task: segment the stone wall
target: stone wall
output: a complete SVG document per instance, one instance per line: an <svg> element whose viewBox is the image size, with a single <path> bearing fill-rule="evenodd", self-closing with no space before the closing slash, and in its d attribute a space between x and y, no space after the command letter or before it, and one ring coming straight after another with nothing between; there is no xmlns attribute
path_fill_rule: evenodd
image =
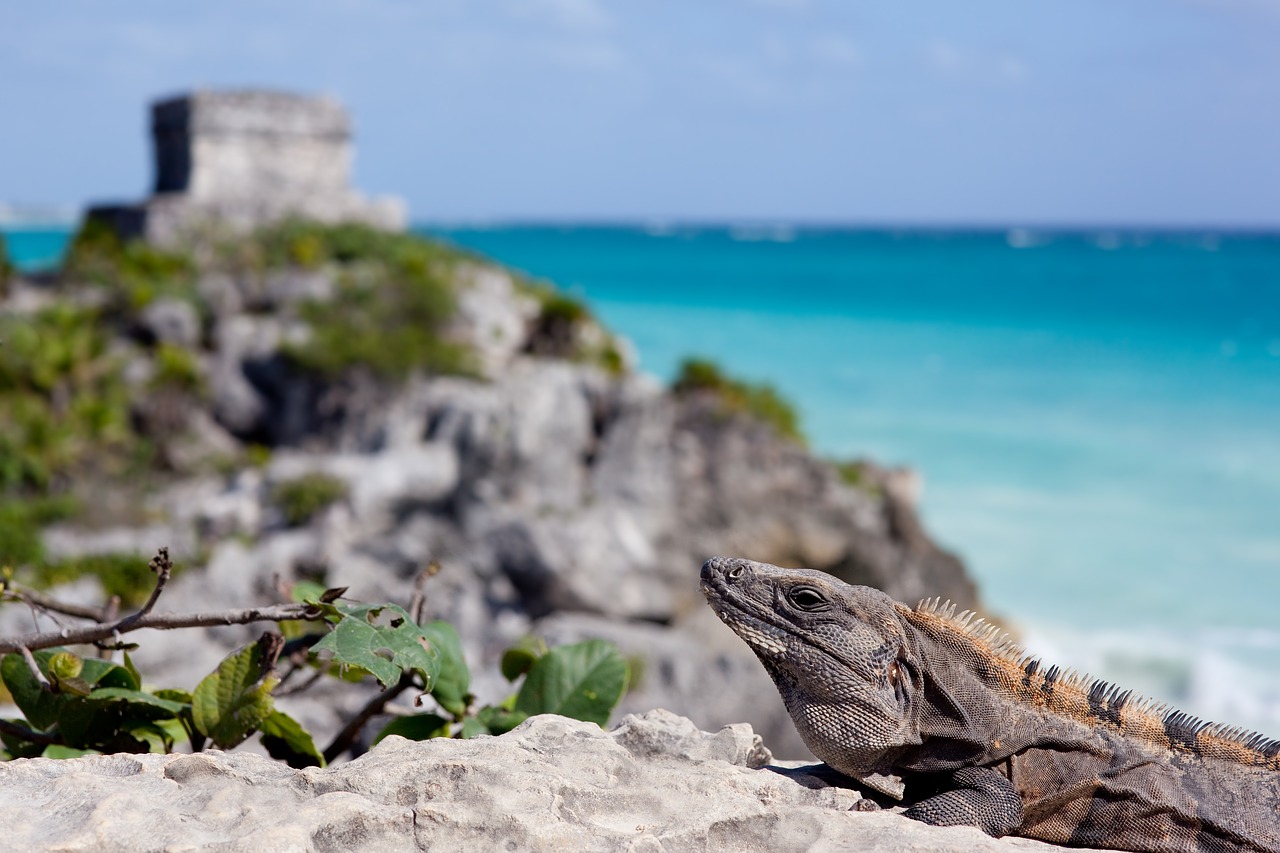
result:
<svg viewBox="0 0 1280 853"><path fill-rule="evenodd" d="M395 198L368 199L349 188L353 154L351 118L334 99L258 90L200 91L156 102L151 108L155 164L154 196L139 205L96 205L89 215L105 220L126 237L140 236L160 245L173 245L210 230L240 232L293 216L328 222L356 221L396 230L404 228L404 205Z"/></svg>

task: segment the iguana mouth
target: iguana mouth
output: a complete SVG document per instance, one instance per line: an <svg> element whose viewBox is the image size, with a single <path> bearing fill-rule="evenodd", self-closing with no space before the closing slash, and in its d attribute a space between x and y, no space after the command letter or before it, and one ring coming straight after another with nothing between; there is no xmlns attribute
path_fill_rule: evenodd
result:
<svg viewBox="0 0 1280 853"><path fill-rule="evenodd" d="M783 657L789 648L783 638L786 632L771 625L754 620L738 619L717 608L713 608L722 621L751 647L759 653L777 657Z"/></svg>
<svg viewBox="0 0 1280 853"><path fill-rule="evenodd" d="M789 647L787 640L796 633L786 625L779 625L748 610L733 600L727 584L716 576L712 581L704 578L700 582L700 590L717 616L754 650L761 654L776 658L784 657Z"/></svg>

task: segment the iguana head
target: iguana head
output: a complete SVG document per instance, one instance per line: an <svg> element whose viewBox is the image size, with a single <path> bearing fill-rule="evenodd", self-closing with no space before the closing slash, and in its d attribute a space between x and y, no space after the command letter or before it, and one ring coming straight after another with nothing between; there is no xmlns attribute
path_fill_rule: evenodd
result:
<svg viewBox="0 0 1280 853"><path fill-rule="evenodd" d="M857 777L886 771L898 750L921 742L914 722L916 699L924 685L892 600L877 590L849 585L819 571L780 568L740 558L715 557L701 568L701 589L717 615L753 649L773 679L803 739L815 755L846 775Z"/></svg>

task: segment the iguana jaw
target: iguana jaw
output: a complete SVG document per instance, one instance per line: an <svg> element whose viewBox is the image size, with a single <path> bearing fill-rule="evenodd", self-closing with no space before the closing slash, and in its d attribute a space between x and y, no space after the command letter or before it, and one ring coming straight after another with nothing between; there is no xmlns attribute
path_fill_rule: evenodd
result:
<svg viewBox="0 0 1280 853"><path fill-rule="evenodd" d="M788 648L784 630L749 614L732 600L722 580L704 570L700 583L700 590L718 617L759 655L775 659L785 657Z"/></svg>

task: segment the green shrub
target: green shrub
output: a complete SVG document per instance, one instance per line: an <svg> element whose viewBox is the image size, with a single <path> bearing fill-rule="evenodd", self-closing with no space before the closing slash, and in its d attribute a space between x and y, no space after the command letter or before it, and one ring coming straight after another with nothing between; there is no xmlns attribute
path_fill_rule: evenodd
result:
<svg viewBox="0 0 1280 853"><path fill-rule="evenodd" d="M309 220L293 219L260 229L246 241L255 246L263 268L272 269L291 267L316 268L327 263L348 264L364 261L396 263L407 255L430 255L435 259L454 257L458 253L415 235L394 232L359 223L325 224Z"/></svg>
<svg viewBox="0 0 1280 853"><path fill-rule="evenodd" d="M181 298L199 304L195 291L196 265L190 255L159 250L140 240L122 241L116 232L104 221L91 218L85 221L69 246L63 269L64 276L73 280L82 280L104 287L109 293L113 309L130 315L162 296Z"/></svg>
<svg viewBox="0 0 1280 853"><path fill-rule="evenodd" d="M837 471L845 484L873 496L879 496L882 492L882 487L870 463L864 460L854 460L835 463Z"/></svg>
<svg viewBox="0 0 1280 853"><path fill-rule="evenodd" d="M2 235L0 235L0 300L7 296L10 284L16 272L9 258L6 244Z"/></svg>
<svg viewBox="0 0 1280 853"><path fill-rule="evenodd" d="M0 499L0 567L16 567L34 564L43 557L43 549L40 531L46 525L69 517L75 510L75 503L69 498L30 497L25 499Z"/></svg>
<svg viewBox="0 0 1280 853"><path fill-rule="evenodd" d="M153 353L155 369L151 381L152 389L164 389L180 391L199 396L205 393L205 380L195 354L185 348L169 343L160 343Z"/></svg>
<svg viewBox="0 0 1280 853"><path fill-rule="evenodd" d="M283 634L266 633L258 640L232 652L191 691L148 687L127 651L121 663L78 654L64 647L36 648L30 658L14 651L0 659L2 686L22 714L22 720L8 720L0 733L5 758L32 757L66 758L93 752L170 753L185 739L193 752L211 746L230 750L257 733L268 754L294 767L321 766L343 754L353 743L360 728L344 729L322 753L303 726L274 705L276 690L292 673L281 676L277 668L285 643ZM540 643L523 643L507 651L501 667L509 681L523 680L517 692L498 704L477 707L457 630L444 620L418 624L409 612L393 604L367 605L338 602L345 589L321 590L298 611L299 620L282 623L282 629L306 631L312 641L307 663L342 680L378 679L383 704L408 689L434 702L435 710L395 719L376 738L397 734L414 739L502 734L534 714L554 713L604 725L628 686L628 664L614 645L597 639L549 649Z"/></svg>
<svg viewBox="0 0 1280 853"><path fill-rule="evenodd" d="M280 482L273 489L272 500L279 507L289 526L299 526L306 523L322 510L347 496L349 491L347 483L343 480L327 474L317 472L304 475L295 479Z"/></svg>
<svg viewBox="0 0 1280 853"><path fill-rule="evenodd" d="M355 367L366 367L385 379L400 380L417 370L448 374L471 373L471 355L465 347L444 339L442 332L454 311L455 304L449 269L424 245L419 249L399 251L384 261L367 263L344 271L332 301L305 303L300 312L311 328L310 338L304 343L287 347L284 354L302 369L333 377Z"/></svg>
<svg viewBox="0 0 1280 853"><path fill-rule="evenodd" d="M805 442L800 426L798 414L791 403L781 396L771 385L763 383L751 383L729 377L715 363L704 359L690 358L683 361L672 389L678 396L702 392L714 394L725 411L747 415L768 425L781 437L801 444Z"/></svg>
<svg viewBox="0 0 1280 853"><path fill-rule="evenodd" d="M74 474L103 469L134 455L138 438L131 423L129 398L119 361L110 351L110 339L96 310L74 307L62 302L31 317L0 320L0 380L0 495L15 495L55 487Z"/></svg>
<svg viewBox="0 0 1280 853"><path fill-rule="evenodd" d="M532 354L573 360L597 365L612 375L619 375L627 369L625 359L616 341L598 322L585 302L546 283L537 283L516 277L517 289L538 301L539 313L534 321L526 348ZM581 334L592 325L599 334Z"/></svg>

